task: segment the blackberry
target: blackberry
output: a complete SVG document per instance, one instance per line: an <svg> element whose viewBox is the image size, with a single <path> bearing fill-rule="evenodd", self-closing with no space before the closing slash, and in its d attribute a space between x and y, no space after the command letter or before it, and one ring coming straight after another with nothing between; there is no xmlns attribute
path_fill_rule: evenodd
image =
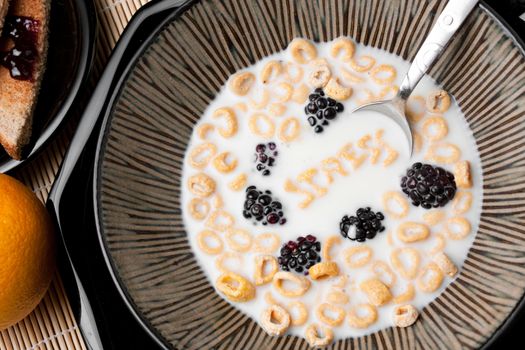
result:
<svg viewBox="0 0 525 350"><path fill-rule="evenodd" d="M294 271L298 273L303 273L308 276L308 269L317 263L321 261L320 253L321 251L321 244L314 235L307 235L306 237L300 236L294 241L290 241L282 246L278 260L279 265L281 270L286 271Z"/></svg>
<svg viewBox="0 0 525 350"><path fill-rule="evenodd" d="M278 224L283 225L286 223L286 219L282 210L282 204L273 198L270 190L263 191L259 190L254 186L249 186L246 190L245 200L243 208L243 217L256 223L260 222L264 225L273 225Z"/></svg>
<svg viewBox="0 0 525 350"><path fill-rule="evenodd" d="M270 168L274 166L278 155L277 146L274 142L270 142L266 144L258 144L255 149L256 153L255 154L256 170L260 172L264 176L269 176L271 173Z"/></svg>
<svg viewBox="0 0 525 350"><path fill-rule="evenodd" d="M386 228L381 224L385 216L380 212L373 212L369 206L364 208L359 208L356 212L355 216L344 215L340 223L340 232L343 237L354 241L363 242L367 239L373 239L379 232L383 232Z"/></svg>
<svg viewBox="0 0 525 350"><path fill-rule="evenodd" d="M401 178L401 189L411 201L414 206L420 206L425 209L443 207L454 198L457 188L453 174L440 167L416 162L407 170L406 175Z"/></svg>
<svg viewBox="0 0 525 350"><path fill-rule="evenodd" d="M324 131L324 127L328 126L330 121L334 120L337 116L337 114L344 111L344 105L331 98L325 97L325 93L321 88L317 88L309 96L309 101L304 109L309 125L313 128L315 133L320 133Z"/></svg>

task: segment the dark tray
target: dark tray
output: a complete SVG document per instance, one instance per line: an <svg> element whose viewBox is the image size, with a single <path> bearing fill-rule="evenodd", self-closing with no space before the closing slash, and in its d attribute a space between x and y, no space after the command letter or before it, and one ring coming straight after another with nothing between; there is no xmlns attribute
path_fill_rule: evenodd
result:
<svg viewBox="0 0 525 350"><path fill-rule="evenodd" d="M57 132L81 98L92 66L95 41L96 25L96 13L92 0L53 0L51 8L49 28L49 46L46 70L42 82L38 102L35 108L32 136L30 142L24 149L23 161L17 161L10 158L0 145L0 172L12 171L25 163L41 151Z"/></svg>

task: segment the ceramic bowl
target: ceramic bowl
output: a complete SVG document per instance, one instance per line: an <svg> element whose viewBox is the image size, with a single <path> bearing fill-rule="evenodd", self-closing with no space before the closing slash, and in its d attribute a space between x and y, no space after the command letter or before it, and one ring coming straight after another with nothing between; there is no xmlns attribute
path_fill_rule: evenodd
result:
<svg viewBox="0 0 525 350"><path fill-rule="evenodd" d="M256 323L219 296L202 271L191 250L181 215L181 177L183 157L194 126L207 106L231 74L273 53L283 50L294 37L304 37L317 42L329 41L342 35L350 36L357 42L386 50L411 61L447 1L319 0L204 0L186 7L153 33L144 51L131 61L129 72L114 95L111 112L103 125L95 174L95 204L101 243L117 284L135 314L167 349L306 349L306 340L292 336L270 337ZM363 337L340 340L332 345L332 349L405 349L479 348L491 338L521 301L525 286L525 184L525 62L523 48L486 8L478 6L430 72L431 76L456 98L473 132L480 153L483 171L483 208L478 232L459 276L437 299L423 309L417 324L408 328L389 328Z"/></svg>

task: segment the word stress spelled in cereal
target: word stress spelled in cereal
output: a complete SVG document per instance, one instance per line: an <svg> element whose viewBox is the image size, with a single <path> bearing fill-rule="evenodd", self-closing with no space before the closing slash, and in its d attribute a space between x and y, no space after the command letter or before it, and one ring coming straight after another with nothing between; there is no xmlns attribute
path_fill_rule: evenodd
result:
<svg viewBox="0 0 525 350"><path fill-rule="evenodd" d="M409 65L401 58L377 49L357 44L351 37L341 37L321 44L304 38L295 38L284 51L272 55L231 75L195 126L185 157L181 187L181 205L188 239L203 271L220 296L257 322L269 336L293 335L304 338L312 347L323 347L342 339L366 335L388 327L411 327L417 322L423 309L438 296L459 274L478 227L481 208L482 184L479 154L470 128L454 97L426 75L408 102L406 113L414 133L414 154L409 157L402 132L391 120L372 112L351 113L359 105L393 97Z"/></svg>

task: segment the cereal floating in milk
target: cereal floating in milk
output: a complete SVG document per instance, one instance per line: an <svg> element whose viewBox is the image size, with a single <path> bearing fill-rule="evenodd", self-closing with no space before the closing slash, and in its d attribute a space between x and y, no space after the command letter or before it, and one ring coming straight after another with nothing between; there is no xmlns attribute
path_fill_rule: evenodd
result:
<svg viewBox="0 0 525 350"><path fill-rule="evenodd" d="M403 134L394 122L374 112L351 112L364 103L391 98L399 91L399 85L409 63L384 51L356 44L352 38L343 37L327 43L316 43L297 37L287 48L233 74L210 104L196 125L185 156L181 185L181 206L188 238L200 266L219 295L256 321L271 336L295 335L304 338L313 346L324 346L341 339L366 335L388 327L411 327L425 308L459 275L479 224L483 185L479 154L471 130L453 97L426 75L408 102L406 113L414 133L414 154L409 158Z"/></svg>

